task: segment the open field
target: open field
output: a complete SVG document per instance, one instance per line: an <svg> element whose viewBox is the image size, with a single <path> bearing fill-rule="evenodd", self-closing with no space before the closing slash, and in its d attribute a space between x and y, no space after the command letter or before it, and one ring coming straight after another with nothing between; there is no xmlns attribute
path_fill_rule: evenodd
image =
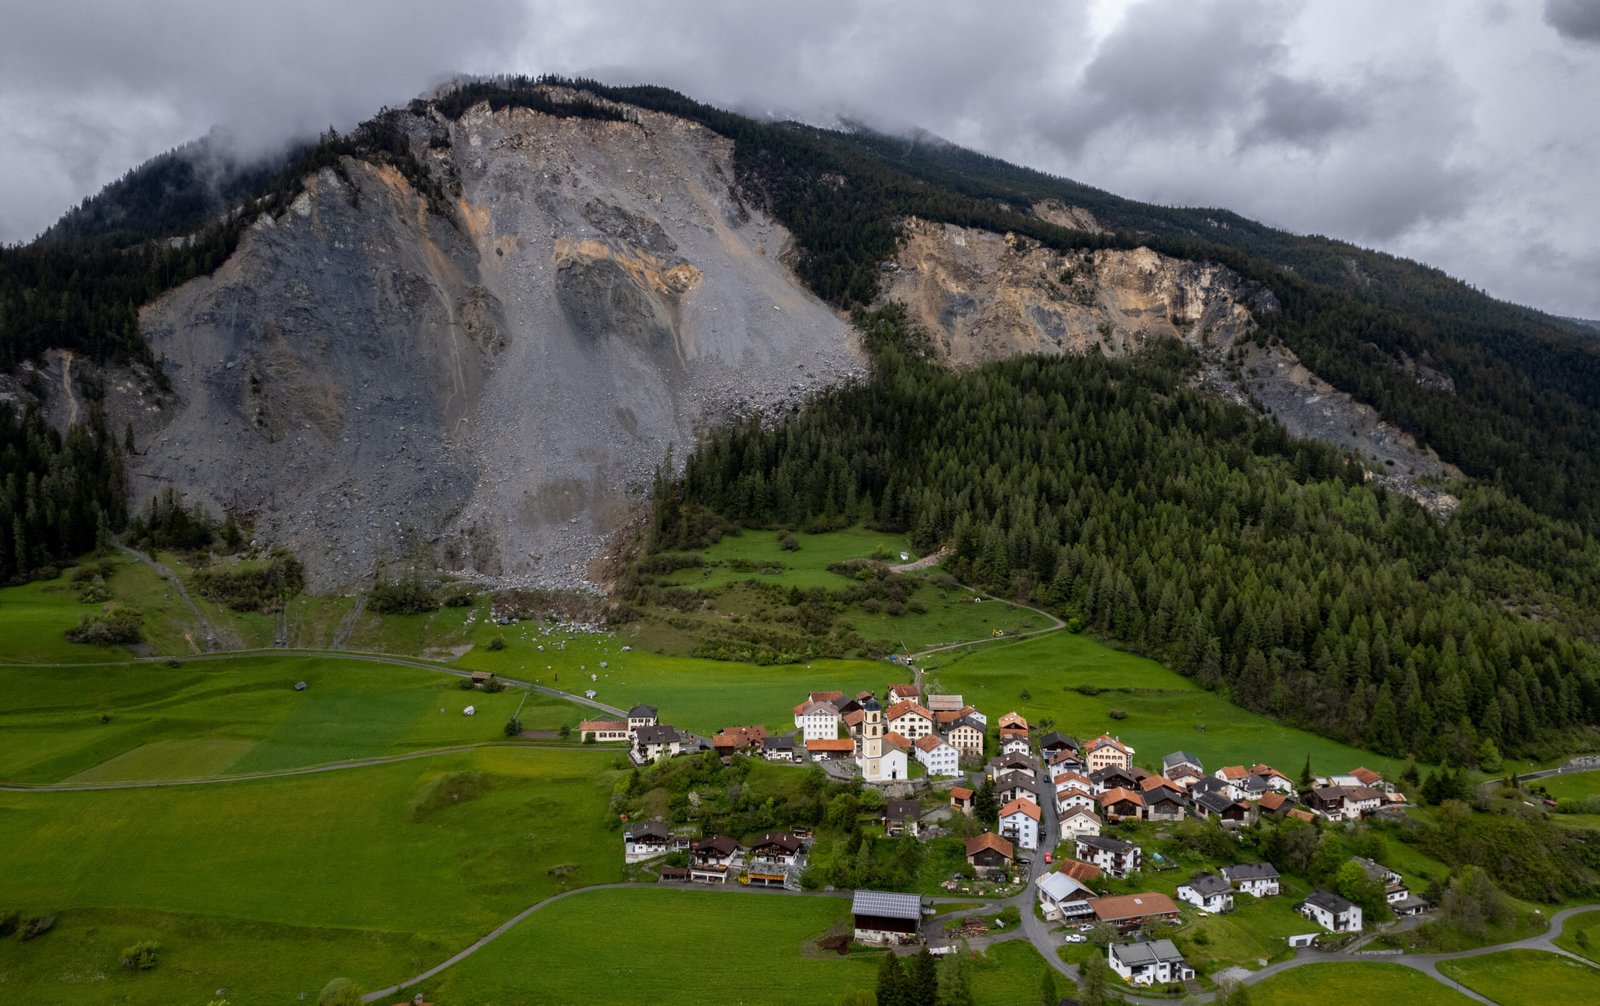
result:
<svg viewBox="0 0 1600 1006"><path fill-rule="evenodd" d="M1182 749L1201 757L1209 771L1222 765L1267 762L1293 778L1310 754L1314 771L1337 772L1363 765L1385 774L1398 773L1402 764L1245 710L1151 660L1115 650L1087 637L1062 631L1032 639L973 648L951 657L941 653L928 658L925 676L943 690L957 692L993 716L1015 709L1032 723L1051 718L1056 728L1085 740L1107 731L1136 747L1135 762L1158 769L1163 754ZM1111 716L1113 710L1123 712L1121 720Z"/></svg>
<svg viewBox="0 0 1600 1006"><path fill-rule="evenodd" d="M550 729L579 720L583 713L570 703L512 688L496 694L460 691L458 678L417 669L329 659L262 656L219 660L61 668L0 666L0 780L29 783L88 782L211 777L297 767L439 747L503 740L502 727L526 696L521 716L526 729ZM469 703L478 711L472 718L460 714ZM293 691L294 682L307 681L307 691Z"/></svg>
<svg viewBox="0 0 1600 1006"><path fill-rule="evenodd" d="M1442 961L1439 966L1441 972L1471 989L1505 1006L1538 1006L1549 1003L1579 1003L1600 1001L1600 969L1551 953L1533 950L1513 950L1476 957Z"/></svg>
<svg viewBox="0 0 1600 1006"><path fill-rule="evenodd" d="M355 950L339 971L369 986L387 983L442 949L456 950L522 908L561 890L622 879L617 835L605 825L612 757L597 750L493 749L314 776L193 788L74 793L0 794L0 841L8 863L27 863L27 870L7 869L0 902L27 915L60 913L70 926L0 954L7 992L17 1001L45 1001L61 975L104 952L105 940L160 939L176 961L190 959L208 983L195 996L254 980L267 983L253 995L229 994L231 1003L280 1002L333 976L291 965L300 943L326 942L307 959L332 964L341 944ZM76 1002L97 1001L171 1003L159 981L148 983L151 995L117 983L61 997ZM255 926L273 927L258 947L248 937Z"/></svg>
<svg viewBox="0 0 1600 1006"><path fill-rule="evenodd" d="M1380 1002L1403 1002L1410 1006L1468 1006L1472 1000L1430 977L1404 966L1385 963L1328 963L1297 967L1249 987L1248 995L1253 1006L1324 1006L1331 1003L1358 1004Z"/></svg>
<svg viewBox="0 0 1600 1006"><path fill-rule="evenodd" d="M474 956L418 988L432 1001L483 1006L591 1001L639 1001L663 1004L740 1003L832 1003L850 989L872 990L881 954L871 952L843 956L814 947L817 938L848 929L849 899L724 891L697 891L663 887L580 893L544 908ZM974 963L973 984L977 1004L1036 1003L1042 961L1029 944L1008 942Z"/></svg>
<svg viewBox="0 0 1600 1006"><path fill-rule="evenodd" d="M920 558L902 535L877 532L858 527L820 534L794 533L799 549L785 552L778 544L779 532L754 530L723 536L720 541L697 553L706 565L677 570L663 579L672 585L705 588L722 586L747 579L777 583L786 586L839 588L850 581L826 570L830 564L879 555L887 562L898 563L903 552L911 559Z"/></svg>
<svg viewBox="0 0 1600 1006"><path fill-rule="evenodd" d="M1583 913L1570 917L1564 923L1563 931L1555 941L1558 946L1600 964L1600 910Z"/></svg>

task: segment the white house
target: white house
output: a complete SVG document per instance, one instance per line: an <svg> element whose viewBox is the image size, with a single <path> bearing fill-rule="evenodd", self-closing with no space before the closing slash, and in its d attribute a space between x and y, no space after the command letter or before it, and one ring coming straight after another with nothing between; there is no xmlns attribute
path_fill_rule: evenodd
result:
<svg viewBox="0 0 1600 1006"><path fill-rule="evenodd" d="M624 838L625 862L631 864L641 862L675 852L688 850L692 842L689 837L673 833L664 822L653 821L636 826L625 833Z"/></svg>
<svg viewBox="0 0 1600 1006"><path fill-rule="evenodd" d="M836 706L830 702L810 700L795 707L795 727L803 731L802 741L819 740L832 740L839 737L840 714Z"/></svg>
<svg viewBox="0 0 1600 1006"><path fill-rule="evenodd" d="M1076 859L1099 867L1103 872L1120 879L1142 868L1142 851L1139 846L1117 839L1092 836L1082 836L1075 840Z"/></svg>
<svg viewBox="0 0 1600 1006"><path fill-rule="evenodd" d="M917 761L923 765L931 776L944 777L952 777L960 775L960 755L956 748L937 736L930 734L917 740L914 745L914 751Z"/></svg>
<svg viewBox="0 0 1600 1006"><path fill-rule="evenodd" d="M932 714L925 708L913 701L901 701L888 708L883 715L887 730L900 734L913 742L934 732L934 722Z"/></svg>
<svg viewBox="0 0 1600 1006"><path fill-rule="evenodd" d="M984 751L984 727L969 716L954 721L948 728L945 735L948 742L961 754L975 760L981 759Z"/></svg>
<svg viewBox="0 0 1600 1006"><path fill-rule="evenodd" d="M1102 822L1093 812L1082 807L1075 807L1060 815L1059 823L1061 836L1063 840L1086 836L1099 836Z"/></svg>
<svg viewBox="0 0 1600 1006"><path fill-rule="evenodd" d="M1195 973L1169 938L1151 941L1126 944L1112 944L1108 949L1108 966L1130 984L1146 986L1184 982L1195 978Z"/></svg>
<svg viewBox="0 0 1600 1006"><path fill-rule="evenodd" d="M625 742L632 738L628 723L624 721L602 720L585 720L580 723L579 734L581 740L592 740L596 742Z"/></svg>
<svg viewBox="0 0 1600 1006"><path fill-rule="evenodd" d="M1277 870L1269 863L1248 863L1224 867L1221 872L1230 885L1238 891L1258 897L1278 896L1281 891L1280 876Z"/></svg>
<svg viewBox="0 0 1600 1006"><path fill-rule="evenodd" d="M627 729L630 739L640 728L654 726L658 724L658 711L656 707L643 704L639 704L628 710Z"/></svg>
<svg viewBox="0 0 1600 1006"><path fill-rule="evenodd" d="M1304 902L1297 907L1301 914L1329 930L1335 932L1359 932L1362 928L1362 909L1340 896L1326 890L1318 889L1308 896Z"/></svg>
<svg viewBox="0 0 1600 1006"><path fill-rule="evenodd" d="M1106 734L1102 734L1086 744L1084 748L1084 763L1091 773L1103 768L1114 767L1132 770L1134 749L1124 744L1118 739Z"/></svg>
<svg viewBox="0 0 1600 1006"><path fill-rule="evenodd" d="M1020 849L1032 850L1037 848L1041 816L1040 808L1033 801L1023 798L1017 798L1004 805L999 812L999 833L1009 839Z"/></svg>
<svg viewBox="0 0 1600 1006"><path fill-rule="evenodd" d="M1010 734L1000 744L1000 754L1016 754L1027 755L1030 751L1029 741L1025 735Z"/></svg>
<svg viewBox="0 0 1600 1006"><path fill-rule="evenodd" d="M1094 895L1093 891L1077 880L1059 872L1050 872L1039 877L1035 882L1038 889L1038 899L1046 920L1054 922L1063 918L1063 906L1070 904L1083 902Z"/></svg>
<svg viewBox="0 0 1600 1006"><path fill-rule="evenodd" d="M1176 893L1178 900L1188 903L1202 910L1214 913L1230 912L1235 905L1231 886L1228 882L1214 874L1202 873L1193 877L1189 882L1178 887Z"/></svg>
<svg viewBox="0 0 1600 1006"><path fill-rule="evenodd" d="M1058 814L1065 814L1074 809L1081 809L1091 812L1097 812L1098 801L1085 790L1076 785L1067 785L1057 790L1056 797L1057 810Z"/></svg>

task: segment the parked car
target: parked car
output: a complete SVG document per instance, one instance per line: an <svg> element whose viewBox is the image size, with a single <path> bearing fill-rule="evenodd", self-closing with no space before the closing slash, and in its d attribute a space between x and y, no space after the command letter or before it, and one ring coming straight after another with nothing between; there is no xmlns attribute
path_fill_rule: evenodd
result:
<svg viewBox="0 0 1600 1006"><path fill-rule="evenodd" d="M1078 926L1079 932L1085 933L1090 932L1094 929L1095 923L1085 923Z"/></svg>
<svg viewBox="0 0 1600 1006"><path fill-rule="evenodd" d="M1053 860L1052 852L1046 851L1043 856L1045 864L1052 864Z"/></svg>
<svg viewBox="0 0 1600 1006"><path fill-rule="evenodd" d="M1080 933L1070 933L1065 936L1064 942L1070 944L1081 944L1087 942L1087 937Z"/></svg>

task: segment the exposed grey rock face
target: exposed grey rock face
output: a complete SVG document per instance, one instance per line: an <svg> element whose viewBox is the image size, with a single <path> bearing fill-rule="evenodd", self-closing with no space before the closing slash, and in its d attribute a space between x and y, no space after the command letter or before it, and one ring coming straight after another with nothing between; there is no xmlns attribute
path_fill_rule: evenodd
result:
<svg viewBox="0 0 1600 1006"><path fill-rule="evenodd" d="M379 559L425 556L447 570L500 582L576 586L591 582L609 537L629 523L669 446L683 458L697 430L733 414L776 409L865 369L849 326L801 287L779 259L790 238L781 227L741 204L733 189L729 141L682 120L642 111L632 124L553 118L517 108L493 113L481 106L453 122L429 113L409 118L415 137L446 134L448 146L417 146L437 176L457 181L461 195L442 217L394 170L350 160L315 177L287 214L257 224L228 264L147 307L143 325L174 384L178 402L145 441L131 478L136 501L169 484L215 507L256 513L260 537L286 544L303 558L314 590L353 586L370 575Z"/></svg>

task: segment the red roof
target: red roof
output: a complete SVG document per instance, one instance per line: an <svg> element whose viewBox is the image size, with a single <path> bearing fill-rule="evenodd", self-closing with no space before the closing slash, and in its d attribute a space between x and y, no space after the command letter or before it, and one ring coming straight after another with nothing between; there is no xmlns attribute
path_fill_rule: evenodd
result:
<svg viewBox="0 0 1600 1006"><path fill-rule="evenodd" d="M1087 883L1098 878L1102 871L1099 866L1071 858L1063 858L1057 866L1058 871L1082 883Z"/></svg>
<svg viewBox="0 0 1600 1006"><path fill-rule="evenodd" d="M903 698L914 698L918 696L919 692L915 685L909 684L894 684L889 686L888 690L890 694Z"/></svg>
<svg viewBox="0 0 1600 1006"><path fill-rule="evenodd" d="M1028 721L1018 713L1013 711L1001 716L998 722L998 727L1017 726L1027 730L1028 727Z"/></svg>
<svg viewBox="0 0 1600 1006"><path fill-rule="evenodd" d="M964 801L974 798L974 792L971 788L957 786L951 788L950 794L953 798Z"/></svg>
<svg viewBox="0 0 1600 1006"><path fill-rule="evenodd" d="M1128 753L1128 748L1117 739L1112 737L1108 734L1102 734L1087 744L1084 749L1086 753L1092 750L1100 747L1109 746L1113 747L1122 752Z"/></svg>
<svg viewBox="0 0 1600 1006"><path fill-rule="evenodd" d="M908 750L911 746L911 741L903 735L894 731L885 732L884 738L884 742L900 750Z"/></svg>
<svg viewBox="0 0 1600 1006"><path fill-rule="evenodd" d="M627 732L629 724L625 721L597 720L581 721L579 729L580 733L591 732L606 732L610 731Z"/></svg>
<svg viewBox="0 0 1600 1006"><path fill-rule="evenodd" d="M1131 802L1138 806L1143 806L1144 802L1142 795L1121 787L1117 787L1103 793L1099 798L1100 806L1106 806L1125 801Z"/></svg>
<svg viewBox="0 0 1600 1006"><path fill-rule="evenodd" d="M1088 902L1096 917L1103 921L1122 921L1160 915L1177 914L1178 908L1166 894L1150 892L1138 894L1094 898Z"/></svg>
<svg viewBox="0 0 1600 1006"><path fill-rule="evenodd" d="M828 752L853 752L855 747L854 741L848 738L840 739L826 739L815 738L806 740L805 744L807 751Z"/></svg>
<svg viewBox="0 0 1600 1006"><path fill-rule="evenodd" d="M999 817L1003 819L1016 813L1021 813L1036 821L1040 821L1041 815L1040 807L1032 801L1025 798L1019 797L1006 804L999 812Z"/></svg>
<svg viewBox="0 0 1600 1006"><path fill-rule="evenodd" d="M845 696L842 691L832 690L834 691L814 691L810 693L808 697L810 701L819 701L832 703L836 703Z"/></svg>
<svg viewBox="0 0 1600 1006"><path fill-rule="evenodd" d="M1382 781L1382 776L1376 772L1363 767L1359 767L1348 773L1366 786L1371 787Z"/></svg>
<svg viewBox="0 0 1600 1006"><path fill-rule="evenodd" d="M970 858L978 852L986 850L991 850L999 853L1008 859L1014 858L1014 846L1012 842L991 832L986 832L967 840L966 845L966 855Z"/></svg>
<svg viewBox="0 0 1600 1006"><path fill-rule="evenodd" d="M910 713L914 713L923 717L931 722L933 718L931 713L925 708L913 701L905 700L894 704L885 712L885 721L892 721Z"/></svg>
<svg viewBox="0 0 1600 1006"><path fill-rule="evenodd" d="M915 746L926 752L931 752L941 746L948 746L946 741L936 735L930 734L920 738L915 742Z"/></svg>
<svg viewBox="0 0 1600 1006"><path fill-rule="evenodd" d="M1288 802L1288 798L1283 794L1275 792L1268 792L1263 794L1259 801L1259 806L1263 809L1269 811L1275 811L1279 809Z"/></svg>
<svg viewBox="0 0 1600 1006"><path fill-rule="evenodd" d="M1251 773L1241 765L1234 766L1226 766L1218 770L1217 777L1227 780L1243 779Z"/></svg>

